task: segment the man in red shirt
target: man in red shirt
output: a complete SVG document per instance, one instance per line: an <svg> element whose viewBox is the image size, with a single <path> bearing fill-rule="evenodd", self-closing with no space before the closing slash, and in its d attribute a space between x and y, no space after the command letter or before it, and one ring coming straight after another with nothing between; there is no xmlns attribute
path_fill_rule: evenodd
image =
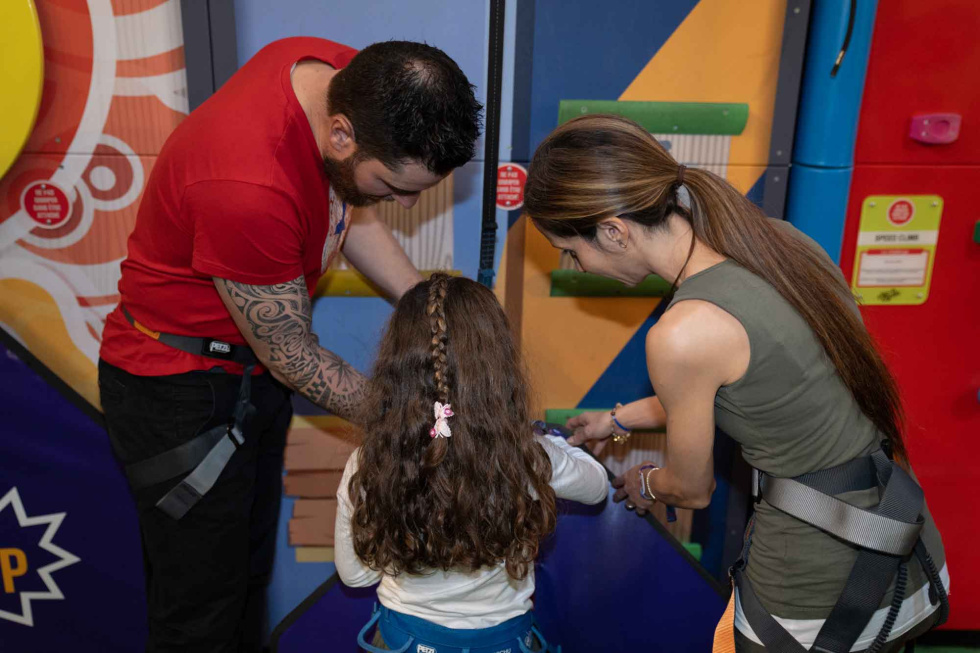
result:
<svg viewBox="0 0 980 653"><path fill-rule="evenodd" d="M292 38L272 43L258 53L171 135L161 152L146 187L120 280L121 305L106 319L98 378L110 440L136 497L144 551L149 619L148 651L260 651L265 615L264 593L271 572L281 490L283 450L294 390L331 412L356 421L365 378L339 357L320 346L311 328L311 298L318 279L339 251L364 275L396 299L421 278L378 214L377 201L396 201L409 209L426 190L473 156L481 108L466 77L449 57L436 48L412 42L384 42L359 51L318 38Z"/></svg>

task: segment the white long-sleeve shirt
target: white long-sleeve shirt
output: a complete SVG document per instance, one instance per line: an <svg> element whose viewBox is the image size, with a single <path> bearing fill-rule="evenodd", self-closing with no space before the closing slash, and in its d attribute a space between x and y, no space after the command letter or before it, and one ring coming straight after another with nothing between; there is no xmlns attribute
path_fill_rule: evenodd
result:
<svg viewBox="0 0 980 653"><path fill-rule="evenodd" d="M531 599L535 585L533 568L524 580L515 580L509 576L503 563L472 572L435 570L424 575L401 574L393 576L371 569L362 563L353 550L351 527L352 506L348 492L348 482L357 469L358 452L354 451L349 459L337 493L338 505L335 529L335 565L342 581L349 586L362 587L381 581L377 591L380 603L394 611L422 618L445 627L457 629L488 628L525 613L533 607ZM535 436L549 457L552 467L551 485L558 497L588 504L601 503L608 495L608 478L605 468L587 453L569 445L560 436Z"/></svg>

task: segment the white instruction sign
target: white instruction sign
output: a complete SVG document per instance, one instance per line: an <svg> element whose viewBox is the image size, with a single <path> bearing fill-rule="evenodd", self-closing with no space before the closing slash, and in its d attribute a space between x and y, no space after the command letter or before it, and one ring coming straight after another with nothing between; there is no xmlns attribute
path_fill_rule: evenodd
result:
<svg viewBox="0 0 980 653"><path fill-rule="evenodd" d="M896 287L921 286L925 284L929 260L929 250L919 248L917 249L871 249L861 252L859 263L858 287Z"/></svg>

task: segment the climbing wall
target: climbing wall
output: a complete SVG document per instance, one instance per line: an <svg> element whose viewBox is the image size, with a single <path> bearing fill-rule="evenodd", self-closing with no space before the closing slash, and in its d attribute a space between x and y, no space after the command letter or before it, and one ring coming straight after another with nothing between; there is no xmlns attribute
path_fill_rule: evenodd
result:
<svg viewBox="0 0 980 653"><path fill-rule="evenodd" d="M538 1L535 6L531 76L526 104L530 112L524 144L514 139L515 161L529 160L534 148L557 124L576 115L606 111L628 115L645 126L683 163L713 170L761 204L769 153L784 23L793 10L784 0L742 3L725 0L626 2L608 2L599 13L585 0L572 2ZM575 272L525 218L513 213L502 271L505 306L520 328L542 410L605 409L652 394L643 349L644 336L663 310L660 299L667 285L653 278L634 290ZM602 461L619 472L642 460L662 460L664 440L662 435L639 436L628 445L609 445ZM687 539L691 530L692 516L681 510L677 523L671 527L676 535ZM722 483L715 500L724 503Z"/></svg>
<svg viewBox="0 0 980 653"><path fill-rule="evenodd" d="M165 139L188 112L180 0L51 0L38 3L35 23L31 1L0 3L0 59L3 63L0 120L0 336L0 392L3 398L0 473L0 567L4 581L0 595L0 647L5 651L131 651L141 649L146 636L143 577L136 513L123 476L111 455L97 406L96 364L104 318L118 301L119 268L145 183ZM13 120L8 112L19 107L36 122ZM11 84L11 72L22 77Z"/></svg>
<svg viewBox="0 0 980 653"><path fill-rule="evenodd" d="M0 180L0 325L27 345L30 351L93 404L97 404L96 363L104 319L118 301L119 270L146 178L165 139L188 111L179 0L134 0L65 0L40 3L38 12L44 43L44 81L37 121L19 157Z"/></svg>
<svg viewBox="0 0 980 653"><path fill-rule="evenodd" d="M980 470L970 454L980 429L980 349L976 345L980 315L980 222L977 210L976 181L980 175L980 92L975 85L960 83L980 68L980 53L971 45L980 26L980 8L948 0L922 4L909 0L879 3L865 81L840 263L862 303L862 313L900 387L906 411L906 436L910 457L944 541L952 580L950 628L980 630L980 558L975 554L980 527L963 512L964 500L980 481ZM941 47L919 39L923 25L943 35Z"/></svg>

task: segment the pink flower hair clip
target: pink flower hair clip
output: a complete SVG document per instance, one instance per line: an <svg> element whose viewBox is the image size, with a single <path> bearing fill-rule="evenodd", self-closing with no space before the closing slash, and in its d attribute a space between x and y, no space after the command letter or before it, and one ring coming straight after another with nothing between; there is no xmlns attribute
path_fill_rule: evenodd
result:
<svg viewBox="0 0 980 653"><path fill-rule="evenodd" d="M442 437L447 438L451 437L452 433L447 421L448 418L454 416L452 409L450 404L443 404L437 401L434 404L435 423L434 427L430 430L430 437L435 438Z"/></svg>

